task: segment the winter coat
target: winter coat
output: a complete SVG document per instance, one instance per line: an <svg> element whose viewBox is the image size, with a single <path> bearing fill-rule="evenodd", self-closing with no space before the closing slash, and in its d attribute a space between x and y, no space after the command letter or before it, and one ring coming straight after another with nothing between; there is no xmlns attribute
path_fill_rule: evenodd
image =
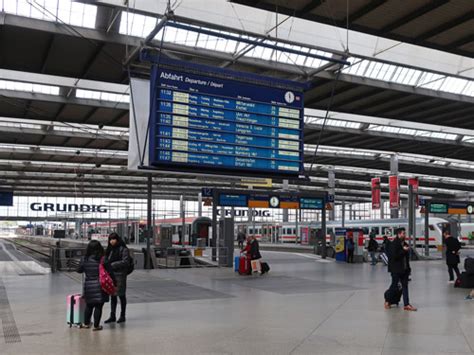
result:
<svg viewBox="0 0 474 355"><path fill-rule="evenodd" d="M116 296L125 296L126 292L127 282L127 274L130 263L130 258L129 249L125 246L120 245L112 248L110 252L106 256L106 260L112 269L115 276L116 282L117 291Z"/></svg>
<svg viewBox="0 0 474 355"><path fill-rule="evenodd" d="M377 241L373 238L372 237L369 241L368 246L368 248L367 248L369 252L376 252L378 249L378 245Z"/></svg>
<svg viewBox="0 0 474 355"><path fill-rule="evenodd" d="M396 237L389 245L389 250L388 257L389 255L388 271L392 273L399 274L403 274L409 271L408 259L408 253L403 248L403 243L400 238Z"/></svg>
<svg viewBox="0 0 474 355"><path fill-rule="evenodd" d="M79 273L85 273L85 280L83 286L83 296L87 304L98 304L108 302L109 297L102 289L100 284L99 275L99 271L100 259L91 256L91 257L82 259L78 268L76 271ZM105 267L113 279L113 273L109 265L105 263Z"/></svg>
<svg viewBox="0 0 474 355"><path fill-rule="evenodd" d="M260 253L259 250L259 245L258 241L254 239L250 244L250 256L251 260L256 260L262 258Z"/></svg>
<svg viewBox="0 0 474 355"><path fill-rule="evenodd" d="M461 245L459 241L455 238L453 237L449 237L445 239L446 249L446 264L449 265L456 265L460 263L460 256L456 253L461 249Z"/></svg>

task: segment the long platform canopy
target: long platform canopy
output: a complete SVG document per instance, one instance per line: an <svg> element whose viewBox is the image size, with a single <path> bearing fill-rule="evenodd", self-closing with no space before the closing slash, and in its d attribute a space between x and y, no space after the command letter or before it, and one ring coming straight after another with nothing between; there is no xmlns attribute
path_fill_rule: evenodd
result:
<svg viewBox="0 0 474 355"><path fill-rule="evenodd" d="M186 25L166 27L157 34L152 44L168 57L310 83L311 87L305 95L305 167L311 179L292 183L300 189L326 189L328 170L335 170L337 180L336 199L363 201L370 199L370 177L388 175L391 155L397 155L402 179L419 175L422 193L429 196L454 197L474 189L471 178L474 167L474 90L472 58L464 57L470 50L469 41L452 49L430 45L431 37L420 43L408 40L404 42L445 50L438 58L427 58L427 65L422 66L412 50L412 64L401 58L401 52L419 48L418 53L438 52L423 47L388 48L383 53L371 56L359 46L361 38L354 36L355 45L344 52L325 40L301 41L303 26L320 17L307 18L304 12L315 13L330 5L323 1L313 9L303 8L317 2L301 1L288 2L297 10L291 17L253 27L243 15L249 7L228 3L197 18L199 1L189 4L185 1L175 9L174 23ZM129 76L122 64L156 25L163 13L166 2L137 1L127 9L120 1L32 1L0 0L0 188L12 188L20 195L36 194L41 186L48 195L68 195L101 196L112 193L122 196L135 196L146 192L146 178L144 173L127 171ZM163 173L155 178L156 194L194 198L209 178ZM357 23L353 12L366 7L367 15L359 16L359 22L371 14L370 3L382 3L375 9L393 5L393 1L368 1L350 7L351 26ZM146 76L149 67L133 59L131 69ZM211 19L220 12L229 19L232 8L235 12L227 26ZM456 26L449 30L454 41L462 38L464 26ZM267 8L272 1L240 1L249 5ZM218 187L228 187L228 180L217 177L211 180ZM400 13L378 17L388 26ZM261 44L280 45L295 52L290 54ZM405 27L401 26L380 33L381 37L392 38L391 33ZM448 57L454 61L455 72L445 64ZM273 11L262 11L274 20L279 20ZM468 6L464 1L453 1L459 7ZM345 66L335 63L334 59L351 63ZM281 188L281 180L275 180L274 188ZM284 6L278 6L277 12L285 12ZM421 2L414 1L413 12Z"/></svg>

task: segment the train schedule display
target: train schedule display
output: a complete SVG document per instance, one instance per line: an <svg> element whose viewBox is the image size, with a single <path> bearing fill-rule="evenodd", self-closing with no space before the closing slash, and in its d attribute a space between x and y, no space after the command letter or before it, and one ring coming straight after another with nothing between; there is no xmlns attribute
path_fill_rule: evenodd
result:
<svg viewBox="0 0 474 355"><path fill-rule="evenodd" d="M255 82L240 80L234 76L222 77L215 77L210 74L180 71L156 66L152 72L151 84L150 147L150 165L160 169L201 173L248 175L267 177L278 176L295 177L303 173L303 93L292 88L271 85L271 79Z"/></svg>

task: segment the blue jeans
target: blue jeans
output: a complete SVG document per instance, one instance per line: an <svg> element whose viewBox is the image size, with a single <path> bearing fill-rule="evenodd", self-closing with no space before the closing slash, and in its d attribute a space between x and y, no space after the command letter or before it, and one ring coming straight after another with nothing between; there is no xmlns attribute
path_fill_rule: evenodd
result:
<svg viewBox="0 0 474 355"><path fill-rule="evenodd" d="M369 252L370 254L371 260L371 264L374 265L377 263L376 254L376 252Z"/></svg>
<svg viewBox="0 0 474 355"><path fill-rule="evenodd" d="M408 272L406 272L402 274L394 273L391 274L392 278L392 282L390 288L394 290L398 290L398 283L401 283L402 287L402 292L404 304L404 306L410 305L409 301L408 280L409 276Z"/></svg>

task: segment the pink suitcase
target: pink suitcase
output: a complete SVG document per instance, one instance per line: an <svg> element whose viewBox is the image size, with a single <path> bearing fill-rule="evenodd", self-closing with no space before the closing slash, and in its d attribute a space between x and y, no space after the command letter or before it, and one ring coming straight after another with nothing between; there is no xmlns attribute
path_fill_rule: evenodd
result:
<svg viewBox="0 0 474 355"><path fill-rule="evenodd" d="M81 294L73 294L67 296L67 323L71 328L73 325L80 326L84 323L84 317L85 313L86 303Z"/></svg>

